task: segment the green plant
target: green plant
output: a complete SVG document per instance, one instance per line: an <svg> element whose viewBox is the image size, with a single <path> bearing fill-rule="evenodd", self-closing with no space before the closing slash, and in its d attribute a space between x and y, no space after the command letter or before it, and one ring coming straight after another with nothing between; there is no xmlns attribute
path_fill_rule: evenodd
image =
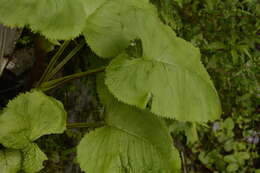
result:
<svg viewBox="0 0 260 173"><path fill-rule="evenodd" d="M190 43L176 36L175 32L169 27L162 23L154 6L146 0L104 0L100 1L92 0L71 0L57 1L45 0L41 1L31 0L1 0L0 5L0 22L10 26L29 26L34 32L39 32L50 40L64 39L69 40L83 33L87 43L96 54L102 58L111 60L108 66L66 76L53 80L54 75L82 48L83 43L78 45L69 55L58 63L60 57L70 41L65 41L51 60L42 77L37 84L34 91L19 96L8 104L0 117L0 141L5 148L1 153L8 153L0 160L6 172L16 172L22 170L27 173L40 171L42 162L46 157L32 141L46 134L63 132L65 124L65 111L59 102L43 94L42 91L47 91L73 79L105 71L105 75L99 75L97 83L99 98L105 109L105 125L85 135L77 148L77 158L83 171L104 173L115 172L131 172L135 173L144 172L165 173L180 172L181 164L179 154L173 146L169 131L164 123L165 118L184 121L201 123L218 119L221 113L219 98L212 82L206 70L200 60L200 51ZM8 164L10 159L15 159L15 164ZM40 129L34 136L35 125ZM52 127L53 123L62 126ZM57 124L57 118L62 122ZM39 124L35 120L44 123Z"/></svg>
<svg viewBox="0 0 260 173"><path fill-rule="evenodd" d="M210 74L214 82L220 96L223 110L222 118L215 123L196 127L200 139L191 144L190 133L186 126L181 128L186 136L179 133L173 135L182 140L182 148L187 172L227 172L227 166L231 163L229 159L223 159L238 156L236 153L242 152L251 157L240 157L245 162L237 162L229 172L239 172L246 173L257 172L259 163L259 126L260 115L259 108L259 76L260 72L259 29L260 24L259 17L260 6L258 0L249 1L245 0L238 1L202 0L197 1L185 0L164 1L156 0L152 1L158 7L160 15L163 21L169 25L176 31L177 35L189 41L194 45L200 48L202 55L202 60ZM233 128L227 129L225 124L232 124Z"/></svg>
<svg viewBox="0 0 260 173"><path fill-rule="evenodd" d="M48 158L45 155L33 141L34 141L44 135L48 134L59 133L63 133L66 127L66 113L64 110L62 103L50 97L45 95L41 92L37 91L33 91L30 93L22 94L13 100L9 102L7 106L3 111L0 118L0 143L7 148L1 151L0 164L1 171L8 173L15 173L20 170L23 170L24 172L33 173L39 171L42 167L42 162Z"/></svg>

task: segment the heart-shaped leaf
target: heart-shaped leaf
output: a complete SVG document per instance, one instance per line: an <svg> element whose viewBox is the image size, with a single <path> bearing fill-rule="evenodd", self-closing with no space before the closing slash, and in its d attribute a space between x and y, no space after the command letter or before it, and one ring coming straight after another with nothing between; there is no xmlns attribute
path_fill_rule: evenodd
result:
<svg viewBox="0 0 260 173"><path fill-rule="evenodd" d="M66 113L61 102L51 97L50 97L39 91L34 91L23 94L21 94L14 99L10 101L0 117L0 141L4 146L8 148L21 149L27 146L31 142L35 140L44 135L58 133L63 133L66 127Z"/></svg>
<svg viewBox="0 0 260 173"><path fill-rule="evenodd" d="M153 173L178 173L180 170L180 160L178 152L173 146L169 132L162 121L156 116L147 111L140 110L134 107L118 102L108 91L102 83L99 87L99 92L106 107L106 126L98 129L85 135L78 147L77 154L78 160L82 169L87 172L118 173L123 173L127 172L132 173L144 173L148 172Z"/></svg>

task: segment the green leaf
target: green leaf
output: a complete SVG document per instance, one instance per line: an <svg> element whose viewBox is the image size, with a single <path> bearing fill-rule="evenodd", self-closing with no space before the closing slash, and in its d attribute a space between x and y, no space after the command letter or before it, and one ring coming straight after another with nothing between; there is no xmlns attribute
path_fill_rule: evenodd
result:
<svg viewBox="0 0 260 173"><path fill-rule="evenodd" d="M224 43L216 41L216 42L211 43L205 46L205 49L214 50L225 49L226 47L226 45Z"/></svg>
<svg viewBox="0 0 260 173"><path fill-rule="evenodd" d="M229 154L231 155L224 156L224 161L230 163L236 163L237 161L236 155L234 154Z"/></svg>
<svg viewBox="0 0 260 173"><path fill-rule="evenodd" d="M164 117L173 118L184 121L205 121L217 119L221 112L219 98L207 72L201 63L199 50L186 41L175 36L175 33L168 27L163 24L159 19L156 11L152 5L144 1L134 0L130 1L118 0L112 0L105 3L88 18L86 27L84 33L91 48L101 57L113 57L123 52L125 48L129 46L132 40L139 39L141 40L143 51L141 57L133 58L124 53L118 56L108 67L106 77L107 75L106 83L109 89L120 101L144 109L150 101L151 103L151 111L156 114Z"/></svg>
<svg viewBox="0 0 260 173"><path fill-rule="evenodd" d="M185 122L173 121L169 126L171 133L176 136L180 134L181 132L185 132L184 133L187 139L187 145L192 144L198 141L199 139L196 127L196 125L195 123Z"/></svg>
<svg viewBox="0 0 260 173"><path fill-rule="evenodd" d="M185 134L187 138L187 143L193 144L194 143L198 141L199 140L198 133L196 128L196 124L192 124L190 128L188 128L185 130Z"/></svg>
<svg viewBox="0 0 260 173"><path fill-rule="evenodd" d="M237 64L238 62L239 56L236 50L234 48L233 50L232 48L231 53L233 64Z"/></svg>
<svg viewBox="0 0 260 173"><path fill-rule="evenodd" d="M17 150L5 149L7 150L0 150L0 172L3 173L16 173L20 170L21 162L21 153Z"/></svg>
<svg viewBox="0 0 260 173"><path fill-rule="evenodd" d="M17 97L9 102L3 113L0 117L0 141L4 146L8 148L21 149L25 147L30 143L35 140L44 135L56 133L61 133L65 130L66 126L66 113L63 107L62 103L51 97L50 97L39 91L34 91L21 94Z"/></svg>
<svg viewBox="0 0 260 173"><path fill-rule="evenodd" d="M35 0L0 0L0 22L6 25L11 26L17 26L22 27L28 24L34 31L39 32L45 36L50 39L70 39L75 37L79 35L82 31L85 26L86 16L86 1L84 0Z"/></svg>
<svg viewBox="0 0 260 173"><path fill-rule="evenodd" d="M47 159L46 155L40 150L41 149L37 146L38 145L33 143L31 144L22 150L23 157L23 161L22 168L26 173L34 173L40 171L43 167L42 163L43 163L44 160L48 160Z"/></svg>
<svg viewBox="0 0 260 173"><path fill-rule="evenodd" d="M239 165L235 163L231 163L229 164L228 164L227 168L226 168L228 172L235 172L239 169Z"/></svg>
<svg viewBox="0 0 260 173"><path fill-rule="evenodd" d="M255 172L256 173L260 173L260 169L256 169Z"/></svg>
<svg viewBox="0 0 260 173"><path fill-rule="evenodd" d="M135 105L140 108L144 109L151 103L151 111L156 114L165 117L175 119L182 121L193 121L204 122L209 120L213 120L218 118L220 114L220 104L215 90L209 81L203 79L199 76L179 66L177 66L173 63L166 63L155 60L150 60L145 57L136 59L130 57L126 54L122 54L112 61L106 72L106 84L111 92L120 100L131 105Z"/></svg>
<svg viewBox="0 0 260 173"><path fill-rule="evenodd" d="M225 120L223 123L223 128L228 129L226 130L231 130L232 131L235 125L232 119L232 118L229 117L226 119Z"/></svg>
<svg viewBox="0 0 260 173"><path fill-rule="evenodd" d="M113 57L117 55L129 45L131 40L135 39L141 27L144 27L145 24L150 27L157 24L152 21L148 19L152 18L158 20L157 15L156 9L145 0L131 0L127 1L123 0L110 0L105 3L96 10L92 15L88 17L86 27L83 32L87 41L89 45L99 56L104 58ZM149 28L142 28L145 30L149 31Z"/></svg>
<svg viewBox="0 0 260 173"><path fill-rule="evenodd" d="M106 126L98 129L85 135L78 147L77 152L77 158L82 169L87 172L118 173L145 173L147 172L156 173L160 172L165 173L178 173L180 170L180 159L177 150L173 148L171 138L167 129L164 124L159 118L147 111L143 111L131 106L119 102L111 96L111 94L103 87L99 86L99 90L105 95L104 100L106 107Z"/></svg>

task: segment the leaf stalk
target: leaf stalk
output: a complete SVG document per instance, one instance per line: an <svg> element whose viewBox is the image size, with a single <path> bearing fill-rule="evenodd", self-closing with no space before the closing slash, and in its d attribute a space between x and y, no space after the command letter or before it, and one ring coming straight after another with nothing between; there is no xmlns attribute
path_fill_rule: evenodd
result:
<svg viewBox="0 0 260 173"><path fill-rule="evenodd" d="M47 91L51 89L55 88L63 84L76 79L86 76L94 74L99 72L103 72L104 71L106 67L104 66L96 69L89 70L84 72L77 73L70 75L66 76L56 79L45 82L42 83L38 88L43 91Z"/></svg>
<svg viewBox="0 0 260 173"><path fill-rule="evenodd" d="M67 126L68 129L77 128L92 128L104 126L106 124L103 122L96 122L96 123L94 122L92 123L68 123Z"/></svg>

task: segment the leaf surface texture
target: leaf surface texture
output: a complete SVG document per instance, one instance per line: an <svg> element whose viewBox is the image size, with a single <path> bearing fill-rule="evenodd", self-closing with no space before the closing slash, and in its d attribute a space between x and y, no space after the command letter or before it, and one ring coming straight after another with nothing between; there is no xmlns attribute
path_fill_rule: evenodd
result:
<svg viewBox="0 0 260 173"><path fill-rule="evenodd" d="M0 171L3 173L17 173L20 169L21 163L22 157L21 159L21 154L18 150L6 149L4 150L0 150Z"/></svg>
<svg viewBox="0 0 260 173"><path fill-rule="evenodd" d="M104 0L97 1L89 0L0 0L0 22L6 25L14 27L15 26L23 27L28 25L33 31L38 32L50 39L71 39L79 35L82 31L85 26L86 19Z"/></svg>
<svg viewBox="0 0 260 173"><path fill-rule="evenodd" d="M14 99L10 101L0 117L0 142L6 147L20 149L24 147L29 143L35 140L44 135L56 133L63 133L66 127L66 113L63 107L62 103L53 98L46 95L39 91L35 91L29 92L20 95Z"/></svg>
<svg viewBox="0 0 260 173"><path fill-rule="evenodd" d="M23 159L23 163L22 168L26 173L34 173L40 171L43 167L43 165L42 164L44 160L47 160L47 157L40 149L36 144L32 143L22 150Z"/></svg>
<svg viewBox="0 0 260 173"><path fill-rule="evenodd" d="M44 135L58 133L63 133L66 127L66 113L63 107L62 103L55 99L46 95L40 91L33 91L18 95L15 99L11 100L7 105L0 116L0 143L4 145L7 148L18 149L16 150L11 150L10 156L8 155L4 159L3 156L3 151L0 150L0 169L3 164L3 159L8 160L3 169L17 170L13 172L15 173L19 170L22 170L26 173L33 173L37 172L43 168L42 162L48 158L33 141L34 141ZM16 153L18 152L21 160L20 162L16 164L18 157ZM9 167L9 159L17 159L12 161L12 163ZM8 171L5 173L9 173Z"/></svg>
<svg viewBox="0 0 260 173"><path fill-rule="evenodd" d="M136 106L143 109L150 106L151 111L156 114L165 117L185 121L191 121L204 122L217 119L221 113L221 109L218 95L210 78L206 70L201 63L199 50L190 43L176 36L174 32L160 21L156 11L152 5L144 1L130 0L132 1L116 0L112 0L106 2L87 19L87 25L84 31L87 40L90 46L98 55L105 58L116 57L111 63L107 69L106 74L106 84L113 95L121 101L128 104ZM125 49L131 45L135 39L140 39L142 46L142 55L139 57L132 57L125 52Z"/></svg>
<svg viewBox="0 0 260 173"><path fill-rule="evenodd" d="M180 171L180 160L178 152L172 145L171 137L170 137L169 132L162 121L157 117L149 112L138 109L132 106L127 105L117 101L107 90L103 84L98 92L103 94L103 101L106 102L106 121L107 125L85 135L85 136L80 143L77 150L78 160L82 169L87 172L118 173L172 173Z"/></svg>

